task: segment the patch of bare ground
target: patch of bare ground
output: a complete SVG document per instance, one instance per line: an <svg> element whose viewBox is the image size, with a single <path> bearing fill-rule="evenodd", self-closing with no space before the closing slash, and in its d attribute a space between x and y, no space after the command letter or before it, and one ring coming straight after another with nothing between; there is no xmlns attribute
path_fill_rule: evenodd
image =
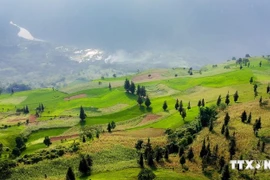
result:
<svg viewBox="0 0 270 180"><path fill-rule="evenodd" d="M29 123L33 123L37 122L37 117L34 115L30 115L29 118Z"/></svg>
<svg viewBox="0 0 270 180"><path fill-rule="evenodd" d="M151 114L147 114L143 119L138 125L139 126L147 124L151 122L153 122L160 118L161 116L162 115Z"/></svg>
<svg viewBox="0 0 270 180"><path fill-rule="evenodd" d="M76 99L78 99L83 98L87 96L86 94L81 94L77 95L69 97L64 98L65 101Z"/></svg>
<svg viewBox="0 0 270 180"><path fill-rule="evenodd" d="M144 82L156 80L162 79L162 77L160 73L151 73L147 74L144 74L136 76L131 80L134 82Z"/></svg>

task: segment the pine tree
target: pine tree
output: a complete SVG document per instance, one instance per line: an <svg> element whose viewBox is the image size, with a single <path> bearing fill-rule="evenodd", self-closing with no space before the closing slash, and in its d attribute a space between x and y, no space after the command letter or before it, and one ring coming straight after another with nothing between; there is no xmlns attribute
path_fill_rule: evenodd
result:
<svg viewBox="0 0 270 180"><path fill-rule="evenodd" d="M66 175L66 180L75 180L75 175L71 167L69 167Z"/></svg>
<svg viewBox="0 0 270 180"><path fill-rule="evenodd" d="M145 106L146 104L147 108L149 108L151 104L151 102L148 96L147 95L145 102Z"/></svg>
<svg viewBox="0 0 270 180"><path fill-rule="evenodd" d="M147 163L149 166L153 166L154 164L153 158L153 154L151 151L147 156Z"/></svg>
<svg viewBox="0 0 270 180"><path fill-rule="evenodd" d="M167 101L164 101L163 106L163 110L166 111L168 107L167 103L165 102Z"/></svg>
<svg viewBox="0 0 270 180"><path fill-rule="evenodd" d="M221 172L225 164L225 161L223 156L221 156L221 158L219 160L220 172Z"/></svg>
<svg viewBox="0 0 270 180"><path fill-rule="evenodd" d="M202 104L200 99L198 102L198 107L201 107L201 103Z"/></svg>
<svg viewBox="0 0 270 180"><path fill-rule="evenodd" d="M203 141L202 147L200 152L200 156L201 158L205 156L207 152L205 142L205 138Z"/></svg>
<svg viewBox="0 0 270 180"><path fill-rule="evenodd" d="M217 100L216 105L219 106L221 102L221 96L220 94Z"/></svg>
<svg viewBox="0 0 270 180"><path fill-rule="evenodd" d="M141 96L138 96L138 97L137 101L140 106L140 108L143 102L143 100Z"/></svg>
<svg viewBox="0 0 270 180"><path fill-rule="evenodd" d="M84 175L88 174L90 170L90 169L86 160L83 156L81 160L80 159L79 167L79 171Z"/></svg>
<svg viewBox="0 0 270 180"><path fill-rule="evenodd" d="M86 141L85 136L83 136L82 142L85 143Z"/></svg>
<svg viewBox="0 0 270 180"><path fill-rule="evenodd" d="M194 155L192 147L190 147L187 155L187 158L191 161L194 156Z"/></svg>
<svg viewBox="0 0 270 180"><path fill-rule="evenodd" d="M124 88L126 91L127 93L129 91L130 87L130 83L128 79L126 79L124 84Z"/></svg>
<svg viewBox="0 0 270 180"><path fill-rule="evenodd" d="M180 101L178 110L180 114L182 114L183 108L183 103L181 99Z"/></svg>
<svg viewBox="0 0 270 180"><path fill-rule="evenodd" d="M179 147L179 151L178 154L180 158L184 153L184 147L182 146Z"/></svg>
<svg viewBox="0 0 270 180"><path fill-rule="evenodd" d="M140 96L141 94L141 89L140 85L137 86L136 95Z"/></svg>
<svg viewBox="0 0 270 180"><path fill-rule="evenodd" d="M177 98L175 105L175 109L178 110L179 104L179 100Z"/></svg>
<svg viewBox="0 0 270 180"><path fill-rule="evenodd" d="M229 95L228 93L225 100L225 102L227 105L228 106L230 102Z"/></svg>
<svg viewBox="0 0 270 180"><path fill-rule="evenodd" d="M180 159L180 163L182 166L183 168L183 166L186 162L185 157L183 154Z"/></svg>
<svg viewBox="0 0 270 180"><path fill-rule="evenodd" d="M261 106L262 104L262 96L260 96L259 103Z"/></svg>
<svg viewBox="0 0 270 180"><path fill-rule="evenodd" d="M184 121L187 115L186 110L183 108L181 115L183 119Z"/></svg>
<svg viewBox="0 0 270 180"><path fill-rule="evenodd" d="M246 111L243 111L241 117L242 122L245 122L247 119L247 115Z"/></svg>
<svg viewBox="0 0 270 180"><path fill-rule="evenodd" d="M229 147L230 159L232 159L232 156L235 155L236 147L236 141L234 137L230 139Z"/></svg>
<svg viewBox="0 0 270 180"><path fill-rule="evenodd" d="M140 157L140 158L138 162L141 168L145 167L144 166L143 155L141 152Z"/></svg>
<svg viewBox="0 0 270 180"><path fill-rule="evenodd" d="M191 105L189 100L187 108L189 111L191 109Z"/></svg>
<svg viewBox="0 0 270 180"><path fill-rule="evenodd" d="M267 93L270 93L270 85L268 83L267 89Z"/></svg>
<svg viewBox="0 0 270 180"><path fill-rule="evenodd" d="M221 130L221 134L224 134L225 132L225 125L224 123Z"/></svg>
<svg viewBox="0 0 270 180"><path fill-rule="evenodd" d="M205 102L204 97L201 102L201 106L204 107L205 106Z"/></svg>
<svg viewBox="0 0 270 180"><path fill-rule="evenodd" d="M130 88L129 86L129 90L133 95L135 93L136 87L134 83L134 82L131 81Z"/></svg>
<svg viewBox="0 0 270 180"><path fill-rule="evenodd" d="M210 120L209 131L212 132L213 130L213 120L212 119Z"/></svg>
<svg viewBox="0 0 270 180"><path fill-rule="evenodd" d="M227 126L230 120L230 116L229 115L227 111L224 119L224 125Z"/></svg>
<svg viewBox="0 0 270 180"><path fill-rule="evenodd" d="M258 92L257 91L257 89L258 85L256 84L254 84L253 89L254 89L254 93Z"/></svg>
<svg viewBox="0 0 270 180"><path fill-rule="evenodd" d="M250 111L247 121L248 124L251 123L252 117L252 115Z"/></svg>
<svg viewBox="0 0 270 180"><path fill-rule="evenodd" d="M225 129L225 137L228 139L230 136L229 132L229 128L227 126Z"/></svg>
<svg viewBox="0 0 270 180"><path fill-rule="evenodd" d="M222 174L221 179L224 180L229 180L230 179L230 175L229 168L227 164L225 164L222 170Z"/></svg>
<svg viewBox="0 0 270 180"><path fill-rule="evenodd" d="M110 134L111 132L111 128L112 130L111 126L111 125L112 124L108 123L107 129Z"/></svg>
<svg viewBox="0 0 270 180"><path fill-rule="evenodd" d="M82 106L80 108L80 116L79 116L82 122L83 121L84 121L86 117L86 115Z"/></svg>
<svg viewBox="0 0 270 180"><path fill-rule="evenodd" d="M234 95L234 102L237 102L239 97L238 92L237 90Z"/></svg>

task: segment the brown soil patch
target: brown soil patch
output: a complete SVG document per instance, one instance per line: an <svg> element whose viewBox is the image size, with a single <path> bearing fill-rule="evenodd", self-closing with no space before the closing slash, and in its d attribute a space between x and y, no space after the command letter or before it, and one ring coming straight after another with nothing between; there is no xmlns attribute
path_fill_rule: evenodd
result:
<svg viewBox="0 0 270 180"><path fill-rule="evenodd" d="M34 115L30 115L29 118L29 123L33 123L38 121L36 119L38 118Z"/></svg>
<svg viewBox="0 0 270 180"><path fill-rule="evenodd" d="M83 98L87 96L86 94L80 94L78 95L77 95L69 97L64 98L65 101L76 99Z"/></svg>
<svg viewBox="0 0 270 180"><path fill-rule="evenodd" d="M154 121L161 117L160 115L151 114L147 114L144 118L138 125L141 125L146 124L150 122Z"/></svg>
<svg viewBox="0 0 270 180"><path fill-rule="evenodd" d="M53 141L57 141L63 139L64 140L65 139L69 139L74 138L79 136L79 134L73 134L73 135L59 136L54 137L50 137L50 140Z"/></svg>
<svg viewBox="0 0 270 180"><path fill-rule="evenodd" d="M106 136L107 135L117 136L139 138L147 138L164 136L164 129L150 128L145 128L147 129L143 129L128 131L116 131L110 134L111 133L106 134L102 134Z"/></svg>
<svg viewBox="0 0 270 180"><path fill-rule="evenodd" d="M161 74L157 73L151 73L147 74L139 75L133 78L132 81L135 82L150 81L155 80L162 79L162 78ZM148 75L152 74L151 75L151 76Z"/></svg>

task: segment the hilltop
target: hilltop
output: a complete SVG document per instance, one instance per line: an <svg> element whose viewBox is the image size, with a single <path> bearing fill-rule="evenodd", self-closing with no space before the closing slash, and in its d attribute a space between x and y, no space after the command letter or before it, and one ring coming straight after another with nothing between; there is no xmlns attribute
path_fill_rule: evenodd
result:
<svg viewBox="0 0 270 180"><path fill-rule="evenodd" d="M3 144L1 156L1 160L11 160L17 163L15 167L10 168L10 179L42 179L46 177L50 179L65 179L68 167L72 167L76 177L83 179L136 179L140 169L138 162L141 153L146 152L151 145L154 153L152 158L154 164L151 168L158 179L219 179L221 175L219 171L219 162L222 155L228 164L230 157L231 142L235 142L235 152L231 159L269 159L270 148L269 143L269 132L270 122L268 118L270 114L269 97L267 90L270 74L270 64L268 59L264 57L248 57L240 60L231 60L221 64L206 66L198 70L187 68L153 69L122 77L103 78L89 82L75 82L61 89L46 88L0 95L0 143ZM231 179L268 179L267 172L258 170L254 176L254 171L244 171L230 170ZM81 176L78 169L80 160L83 155L90 155L93 161L92 172L91 176ZM144 101L139 107L137 91L132 94L131 82L147 91L142 96L142 100L150 99L151 105L147 108ZM221 132L226 112L231 117L226 128L230 132L227 138ZM180 159L178 153L180 146L185 151L186 162L183 166L179 163ZM251 122L241 121L241 115L245 111L252 114ZM203 158L200 157L203 140L208 148L208 155ZM261 119L261 128L257 129L257 134L252 130L256 119ZM179 103L182 102L184 110L176 110L175 106L177 98ZM169 159L163 158L157 161L158 151L162 156L166 155L166 149L169 153ZM194 157L190 162L187 157L192 146ZM52 143L47 147L43 141L46 135ZM83 109L86 117L80 119L81 109ZM144 166L148 167L149 155L144 162ZM227 94L230 101L226 106L225 101ZM221 102L217 107L217 99L221 95ZM144 141L141 149L134 146L139 147L140 140ZM234 101L236 90L239 97ZM129 88L123 86L128 80ZM204 120L203 112L208 116ZM164 108L165 100L168 107ZM212 130L208 127L212 124ZM109 126L112 132L108 132ZM218 151L214 147L218 146Z"/></svg>

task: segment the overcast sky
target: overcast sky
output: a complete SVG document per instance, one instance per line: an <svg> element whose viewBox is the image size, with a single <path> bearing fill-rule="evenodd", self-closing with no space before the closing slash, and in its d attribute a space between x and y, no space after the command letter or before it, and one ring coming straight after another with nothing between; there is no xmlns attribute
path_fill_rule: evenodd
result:
<svg viewBox="0 0 270 180"><path fill-rule="evenodd" d="M270 42L270 30L269 26L270 12L269 8L270 4L270 0L0 0L0 27L4 27L4 24L11 21L29 30L35 37L57 43L65 43L73 45L102 48L111 51L123 50L132 52L134 51L175 52L187 54L190 56L203 56L211 58L218 58L225 59L232 56L237 56L247 53L259 55L267 53L270 54L269 50Z"/></svg>

